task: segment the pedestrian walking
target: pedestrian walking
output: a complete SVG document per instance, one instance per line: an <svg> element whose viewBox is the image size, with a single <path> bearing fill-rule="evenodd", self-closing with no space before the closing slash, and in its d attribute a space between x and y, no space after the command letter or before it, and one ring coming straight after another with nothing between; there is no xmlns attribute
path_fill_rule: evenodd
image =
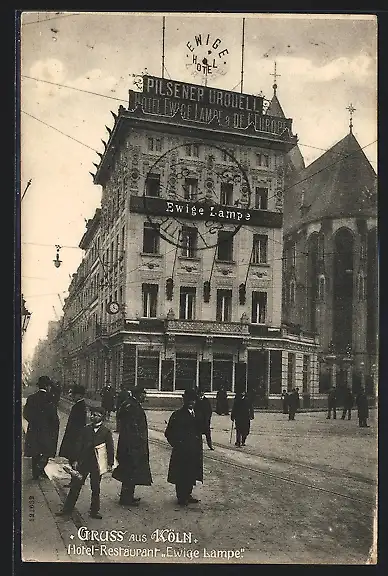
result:
<svg viewBox="0 0 388 576"><path fill-rule="evenodd" d="M66 516L71 514L78 499L81 489L86 479L90 474L91 499L90 511L89 516L96 519L101 519L100 508L100 490L101 474L95 448L101 444L105 444L107 458L108 472L112 468L114 460L114 447L112 433L103 423L103 408L91 408L91 424L86 425L83 429L78 442L76 451L77 459L72 466L83 476L80 480L73 478L71 483L69 492L65 500L62 510L56 513L57 516Z"/></svg>
<svg viewBox="0 0 388 576"><path fill-rule="evenodd" d="M246 440L250 432L250 422L254 417L254 413L253 408L246 395L245 391L236 393L231 412L231 420L235 422L236 436L235 446L246 446Z"/></svg>
<svg viewBox="0 0 388 576"><path fill-rule="evenodd" d="M165 436L167 440L172 447L172 451L169 465L167 481L175 485L178 504L184 507L191 503L196 503L200 501L192 496L192 491L197 481L203 482L203 453L201 427L194 410L197 395L194 390L186 390L183 396L183 406L171 415L165 431Z"/></svg>
<svg viewBox="0 0 388 576"><path fill-rule="evenodd" d="M47 464L48 460L56 455L59 425L59 421L57 411L49 393L50 379L46 376L40 376L37 383L38 391L29 396L23 409L23 417L28 423L27 431L25 437L24 456L32 458L32 475L33 479L46 476L44 469Z"/></svg>
<svg viewBox="0 0 388 576"><path fill-rule="evenodd" d="M110 412L114 411L115 405L114 407L115 401L115 390L110 386L112 385L108 384L103 387L100 393L101 397L101 406L104 410L103 415L104 420L110 420Z"/></svg>
<svg viewBox="0 0 388 576"><path fill-rule="evenodd" d="M222 387L217 391L216 400L216 408L215 410L218 415L229 415L229 407L227 393L226 388Z"/></svg>
<svg viewBox="0 0 388 576"><path fill-rule="evenodd" d="M129 400L127 399L131 397L131 391L126 389L121 389L117 396L116 403L116 432L119 432L119 417L120 407L123 403L123 402Z"/></svg>
<svg viewBox="0 0 388 576"><path fill-rule="evenodd" d="M59 456L67 458L72 467L77 458L76 447L82 432L87 422L87 410L84 397L85 395L85 388L80 385L74 385L71 392L74 403L70 411L64 434L59 452Z"/></svg>
<svg viewBox="0 0 388 576"><path fill-rule="evenodd" d="M351 389L347 386L344 391L343 396L343 410L341 418L342 419L344 420L347 413L348 419L349 420L351 420L351 412L353 405L353 395Z"/></svg>
<svg viewBox="0 0 388 576"><path fill-rule="evenodd" d="M211 432L211 425L212 409L211 404L208 398L204 394L203 390L199 389L198 394L196 401L194 410L197 417L200 423L201 433L205 435L208 446L210 450L214 450L212 443Z"/></svg>
<svg viewBox="0 0 388 576"><path fill-rule="evenodd" d="M359 427L369 427L367 421L369 414L368 401L367 396L363 387L361 387L356 397L356 404L358 411Z"/></svg>
<svg viewBox="0 0 388 576"><path fill-rule="evenodd" d="M286 390L283 390L281 396L282 408L283 414L288 414L288 411L289 407L288 402L289 396Z"/></svg>
<svg viewBox="0 0 388 576"><path fill-rule="evenodd" d="M149 462L148 428L146 415L142 405L146 397L144 389L140 388L135 388L129 396L123 401L118 409L119 415L119 435L116 455L116 459L119 465L112 471L112 477L122 483L119 504L126 506L139 505L140 498L134 496L135 487L138 485L151 486L152 482L152 477Z"/></svg>
<svg viewBox="0 0 388 576"><path fill-rule="evenodd" d="M328 408L327 419L331 419L331 412L333 415L333 419L336 419L337 398L337 390L336 388L332 386L329 391L328 396Z"/></svg>
<svg viewBox="0 0 388 576"><path fill-rule="evenodd" d="M288 397L288 402L289 410L288 412L289 416L288 420L295 420L295 415L300 406L300 401L299 392L297 388L293 388L291 392Z"/></svg>

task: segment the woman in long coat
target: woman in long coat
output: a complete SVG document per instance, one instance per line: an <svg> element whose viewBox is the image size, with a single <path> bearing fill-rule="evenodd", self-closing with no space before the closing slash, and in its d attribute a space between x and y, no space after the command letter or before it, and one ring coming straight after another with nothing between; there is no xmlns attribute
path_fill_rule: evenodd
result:
<svg viewBox="0 0 388 576"><path fill-rule="evenodd" d="M197 396L195 390L186 390L183 396L183 406L172 414L170 418L165 432L165 436L167 440L172 447L172 451L169 465L167 481L175 485L177 498L179 505L186 506L190 503L196 503L199 501L192 496L192 490L197 481L203 482L203 450L202 443L201 424L195 414L194 408Z"/></svg>
<svg viewBox="0 0 388 576"><path fill-rule="evenodd" d="M150 486L152 483L152 477L149 462L148 427L146 415L144 410L141 405L145 398L144 390L140 389L136 389L132 391L132 396L122 402L119 409L118 419L119 423L119 435L116 456L118 466L112 471L112 477L121 482L122 486L119 503L125 506L132 505L138 505L140 498L135 498L134 493L136 485L141 485Z"/></svg>
<svg viewBox="0 0 388 576"><path fill-rule="evenodd" d="M236 433L236 439L235 446L245 446L246 439L250 431L250 421L254 416L254 415L252 406L244 391L236 394L233 405L231 415L231 420L235 421Z"/></svg>

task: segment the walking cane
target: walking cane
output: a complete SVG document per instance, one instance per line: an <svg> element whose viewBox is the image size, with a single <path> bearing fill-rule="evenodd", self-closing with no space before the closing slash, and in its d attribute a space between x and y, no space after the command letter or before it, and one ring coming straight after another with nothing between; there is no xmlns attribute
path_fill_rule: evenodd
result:
<svg viewBox="0 0 388 576"><path fill-rule="evenodd" d="M229 443L233 442L232 441L232 437L234 425L234 421L232 419L232 425L231 430Z"/></svg>

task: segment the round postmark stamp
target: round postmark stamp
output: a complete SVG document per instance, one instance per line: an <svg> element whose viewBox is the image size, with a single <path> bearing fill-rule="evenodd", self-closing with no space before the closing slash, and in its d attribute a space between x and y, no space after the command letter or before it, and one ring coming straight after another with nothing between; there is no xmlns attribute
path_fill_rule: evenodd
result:
<svg viewBox="0 0 388 576"><path fill-rule="evenodd" d="M153 163L146 174L143 195L143 209L149 223L157 232L161 238L182 250L183 255L194 256L197 251L214 247L222 243L227 243L241 228L244 224L248 224L251 217L250 211L251 189L247 172L231 151L218 145L194 141L190 141L172 148L160 155Z"/></svg>

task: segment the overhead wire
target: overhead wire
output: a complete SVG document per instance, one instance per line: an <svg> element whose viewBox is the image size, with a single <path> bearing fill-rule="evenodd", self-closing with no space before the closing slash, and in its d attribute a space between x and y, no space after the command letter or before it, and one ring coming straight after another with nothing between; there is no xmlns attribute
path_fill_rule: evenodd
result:
<svg viewBox="0 0 388 576"><path fill-rule="evenodd" d="M353 153L345 155L339 153L340 157L339 159L303 179L292 184L283 189L283 192L301 183L310 179L321 172L329 168L343 159L356 154L362 150L375 143L377 139ZM102 94L69 86L32 77L25 75L21 75L23 77L37 81L46 83L60 87L72 89L77 91L94 95L118 101L127 102L127 100L109 96ZM52 129L97 153L97 150L67 134L55 127L34 116L23 110L22 112ZM329 150L310 145L299 143L299 145L327 151ZM22 244L37 245L44 246L43 244L23 242ZM71 248L80 249L79 246L63 246L63 248ZM129 274L137 271L140 267L139 266L128 272ZM48 296L52 294L47 294L45 295L31 295L26 297ZM272 239L271 240L280 244L284 243ZM305 253L297 257L305 257L307 253ZM284 257L271 260L284 260ZM166 67L164 67L170 78L171 77ZM277 195L274 195L267 199L275 197ZM239 82L232 90L240 84ZM46 246L54 246L46 244ZM65 293L68 291L64 291L61 293ZM174 248L171 252L175 250Z"/></svg>
<svg viewBox="0 0 388 576"><path fill-rule="evenodd" d="M35 24L41 24L50 21L64 18L73 17L84 15L84 13L75 13L73 14L62 14L48 18L47 18L40 20L39 19L34 21L22 23L21 25L24 26Z"/></svg>
<svg viewBox="0 0 388 576"><path fill-rule="evenodd" d="M22 74L20 78L25 78L55 86L61 88L67 88L79 92L97 96L117 101L122 102L128 103L128 99L123 99L91 91L63 84L50 81L37 78Z"/></svg>
<svg viewBox="0 0 388 576"><path fill-rule="evenodd" d="M59 129L47 123L33 115L23 110L21 110L21 112L41 123L67 137L95 152L98 153L95 149L81 141L65 133Z"/></svg>

